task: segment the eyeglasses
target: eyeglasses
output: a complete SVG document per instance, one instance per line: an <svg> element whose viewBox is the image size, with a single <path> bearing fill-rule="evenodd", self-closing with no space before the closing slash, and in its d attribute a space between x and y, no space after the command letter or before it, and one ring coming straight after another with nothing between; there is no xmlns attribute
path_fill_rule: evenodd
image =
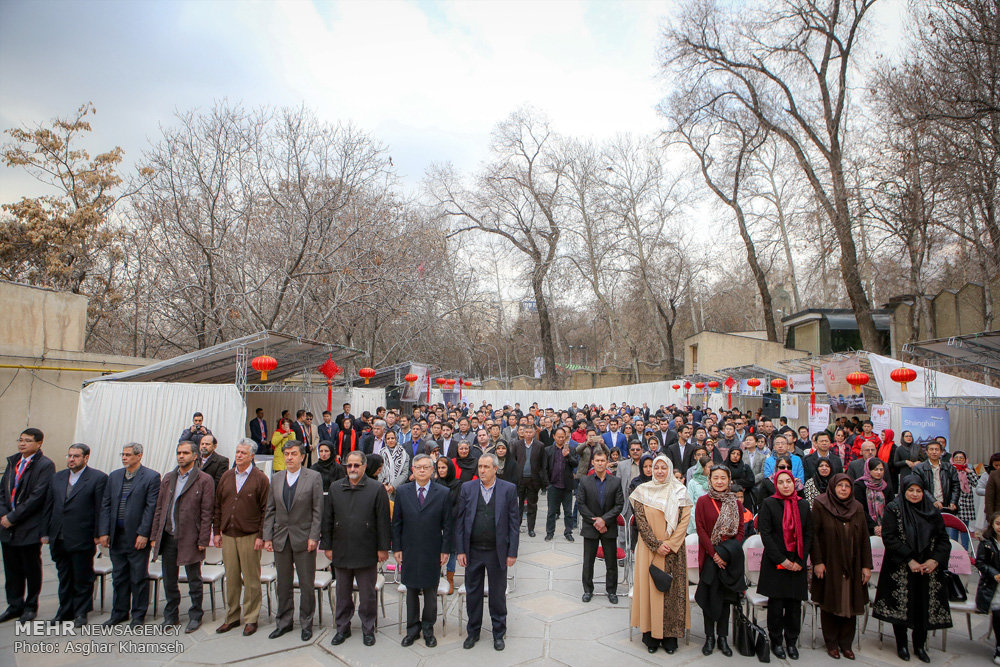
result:
<svg viewBox="0 0 1000 667"><path fill-rule="evenodd" d="M788 466L776 466L776 469L779 470L788 470L791 468Z"/></svg>
<svg viewBox="0 0 1000 667"><path fill-rule="evenodd" d="M358 468L362 467L361 464L357 463L353 464L349 463L344 466L347 468Z"/></svg>

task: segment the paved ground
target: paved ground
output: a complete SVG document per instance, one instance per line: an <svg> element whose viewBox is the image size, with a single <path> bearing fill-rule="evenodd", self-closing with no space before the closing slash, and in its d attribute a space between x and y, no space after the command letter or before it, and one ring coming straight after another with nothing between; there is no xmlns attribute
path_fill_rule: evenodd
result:
<svg viewBox="0 0 1000 667"><path fill-rule="evenodd" d="M596 597L590 604L581 603L582 540L569 544L560 535L552 542L543 542L541 530L535 539L522 532L521 557L517 565L516 589L508 598L508 632L505 652L494 652L488 629L483 632L483 640L473 650L463 650L464 630L457 631L457 595L448 600L447 635L437 628L438 647L428 650L421 641L402 649L397 619L399 598L393 586L385 589L385 616L381 618L375 647L362 646L359 621L355 620L353 637L339 647L330 646L332 613L324 608L323 621L308 644L300 641L298 628L276 641L267 638L274 621L262 615L260 632L246 639L237 631L218 636L213 631L222 620L221 613L214 622L208 612L203 627L195 634L164 637L77 637L72 639L36 636L17 636L14 623L0 625L0 665L56 666L63 665L228 664L282 666L331 664L464 666L477 662L489 665L541 664L571 666L637 664L718 664L726 659L718 652L708 659L700 653L702 620L697 605L692 608L694 632L689 645L683 644L674 656L647 653L637 631L630 642L627 589L622 587L621 603L613 607L605 597ZM956 629L948 634L948 653L941 652L941 636L932 637L930 655L934 664L956 666L989 664L994 641L984 639L988 628L986 616L973 616L973 642L969 639L964 616L955 616ZM874 621L862 641L857 662L866 665L900 665L891 635L881 650ZM45 581L39 619L48 619L56 612L56 576L46 552ZM803 627L802 665L830 661L823 651L808 649L812 620L810 615ZM176 644L165 653L139 654L129 645ZM89 649L109 652L89 655L68 652L71 644L78 651ZM91 622L102 622L109 614L94 612ZM603 581L603 566L597 565L597 581ZM754 658L731 658L746 665Z"/></svg>

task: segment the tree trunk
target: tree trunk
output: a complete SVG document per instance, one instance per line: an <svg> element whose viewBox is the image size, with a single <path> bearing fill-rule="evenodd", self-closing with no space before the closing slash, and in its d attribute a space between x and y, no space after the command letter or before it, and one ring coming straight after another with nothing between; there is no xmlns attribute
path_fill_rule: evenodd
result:
<svg viewBox="0 0 1000 667"><path fill-rule="evenodd" d="M553 341L552 324L548 306L543 287L545 267L537 264L532 274L532 287L538 316L540 336L545 366L544 385L546 389L559 389L560 381L557 373L555 349Z"/></svg>

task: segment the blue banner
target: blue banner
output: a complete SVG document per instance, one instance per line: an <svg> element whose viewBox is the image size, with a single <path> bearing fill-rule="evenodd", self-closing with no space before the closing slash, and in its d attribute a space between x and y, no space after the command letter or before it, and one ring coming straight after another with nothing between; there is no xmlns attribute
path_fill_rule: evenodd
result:
<svg viewBox="0 0 1000 667"><path fill-rule="evenodd" d="M907 430L911 431L915 442L923 446L938 436L945 436L950 444L949 419L948 410L944 408L900 407L901 419L900 432L896 437L897 442L901 442L901 432Z"/></svg>

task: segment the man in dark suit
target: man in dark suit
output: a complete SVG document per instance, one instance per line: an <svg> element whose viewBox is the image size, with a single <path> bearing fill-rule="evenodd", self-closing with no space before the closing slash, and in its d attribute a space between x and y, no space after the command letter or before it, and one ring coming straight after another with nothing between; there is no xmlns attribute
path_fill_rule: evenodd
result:
<svg viewBox="0 0 1000 667"><path fill-rule="evenodd" d="M149 602L148 562L150 549L149 540L161 479L158 473L141 465L143 446L138 443L129 443L123 447L121 457L124 467L111 472L105 488L99 525L100 545L109 549L112 562L113 600L111 616L103 625L116 625L128 619L131 610L131 626L143 625Z"/></svg>
<svg viewBox="0 0 1000 667"><path fill-rule="evenodd" d="M526 505L527 525L529 537L534 537L537 514L537 508L539 491L546 486L542 462L543 458L544 447L540 441L535 438L535 427L531 424L527 424L520 429L525 437L516 441L514 445L514 454L521 476L517 487L519 507L523 516Z"/></svg>
<svg viewBox="0 0 1000 667"><path fill-rule="evenodd" d="M404 647L412 645L421 632L427 646L432 647L438 645L433 633L437 615L437 598L441 567L447 562L452 545L453 520L450 493L447 487L431 482L435 462L428 456L419 454L412 462L414 481L402 485L396 490L392 521L392 542L396 562L402 566L401 580L406 589L407 620L406 635L402 641ZM423 614L420 614L420 598L422 594L424 603Z"/></svg>
<svg viewBox="0 0 1000 667"><path fill-rule="evenodd" d="M69 447L67 458L68 468L55 474L49 487L44 515L47 519L41 542L49 544L51 557L56 566L59 583L58 591L59 607L51 623L73 620L76 627L86 626L88 613L92 610L92 596L95 577L93 561L99 536L99 521L108 475L88 467L90 450L86 444L76 443Z"/></svg>
<svg viewBox="0 0 1000 667"><path fill-rule="evenodd" d="M670 418L663 418L659 420L659 430L654 434L659 444L659 451L665 453L672 444L676 443L678 438L677 431L671 428L672 422Z"/></svg>
<svg viewBox="0 0 1000 667"><path fill-rule="evenodd" d="M463 483L456 506L455 529L455 549L458 555L458 563L466 568L467 637L463 645L464 649L472 649L479 638L483 614L484 576L489 578L489 606L495 650L503 650L506 630L506 585L507 569L516 563L519 543L519 503L515 485L495 477L500 463L495 454L487 453L480 457L477 465L479 479Z"/></svg>
<svg viewBox="0 0 1000 667"><path fill-rule="evenodd" d="M564 524L564 536L570 542L574 541L572 508L575 485L575 472L580 460L574 448L568 445L568 433L565 428L560 427L554 430L554 443L544 448L543 462L543 477L547 487L547 511L545 541L551 541L554 536L557 515L562 506Z"/></svg>
<svg viewBox="0 0 1000 667"><path fill-rule="evenodd" d="M695 446L690 440L692 433L692 427L689 423L680 427L677 436L677 440L666 449L664 453L670 458L675 470L679 470L685 472L693 465L693 457Z"/></svg>
<svg viewBox="0 0 1000 667"><path fill-rule="evenodd" d="M609 421L609 430L601 435L602 439L609 450L616 448L619 450L623 459L628 456L628 441L624 434L619 431L620 420L616 417L612 417Z"/></svg>
<svg viewBox="0 0 1000 667"><path fill-rule="evenodd" d="M296 440L302 443L304 448L305 458L303 465L308 468L312 465L312 451L314 446L319 443L314 441L313 434L311 413L309 413L305 410L300 409L296 413L296 420L292 422L292 428L296 435Z"/></svg>
<svg viewBox="0 0 1000 667"><path fill-rule="evenodd" d="M216 488L223 475L229 468L229 458L221 455L216 452L217 444L217 440L213 435L209 434L202 437L199 444L200 456L199 463L201 471L212 477L214 485Z"/></svg>
<svg viewBox="0 0 1000 667"><path fill-rule="evenodd" d="M836 454L831 451L831 442L828 432L822 431L815 436L815 451L804 457L803 462L805 477L807 481L816 475L816 470L820 460L829 460L831 468L831 475L842 473L844 472L843 462Z"/></svg>
<svg viewBox="0 0 1000 667"><path fill-rule="evenodd" d="M257 443L259 449L268 441L269 432L267 428L267 423L264 417L264 410L258 407L255 412L255 417L249 424L250 439Z"/></svg>
<svg viewBox="0 0 1000 667"><path fill-rule="evenodd" d="M608 456L603 450L597 449L592 456L594 474L582 478L578 490L578 505L582 523L582 534L584 538L584 557L582 578L584 591L582 601L589 602L593 595L593 570L599 544L603 550L606 567L606 589L609 600L612 604L617 604L617 518L624 506L624 493L619 479L607 473Z"/></svg>
<svg viewBox="0 0 1000 667"><path fill-rule="evenodd" d="M8 457L6 469L0 482L0 538L5 574L5 589L8 607L0 616L0 622L18 618L22 623L34 620L37 614L38 602L42 581L41 544L45 524L44 507L50 483L56 467L41 451L44 434L36 427L23 430L18 440L19 453Z"/></svg>
<svg viewBox="0 0 1000 667"><path fill-rule="evenodd" d="M317 430L319 439L317 443L323 441L334 442L334 437L339 427L332 421L332 415L330 411L327 410L322 413L323 422L318 425Z"/></svg>

